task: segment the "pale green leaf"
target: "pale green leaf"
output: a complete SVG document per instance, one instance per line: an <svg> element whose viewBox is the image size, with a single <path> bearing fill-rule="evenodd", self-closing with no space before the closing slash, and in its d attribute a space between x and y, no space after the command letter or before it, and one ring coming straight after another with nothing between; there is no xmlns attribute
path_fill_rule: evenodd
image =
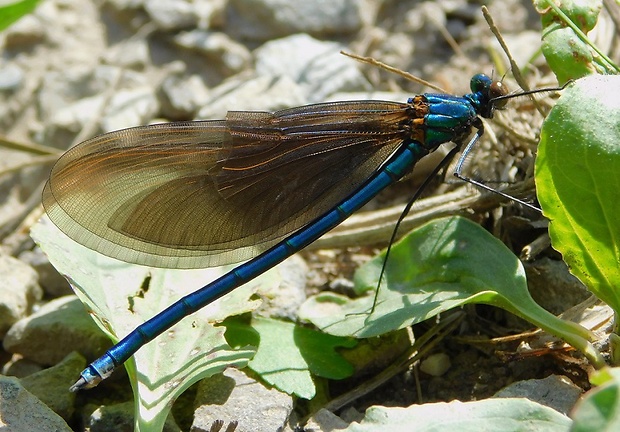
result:
<svg viewBox="0 0 620 432"><path fill-rule="evenodd" d="M392 247L374 309L375 291L386 255L381 254L359 269L355 278L356 286L372 291L364 297L353 299L337 294L320 294L311 298L302 305L299 317L309 320L325 332L341 336L372 337L403 328L433 317L442 312L470 303L483 303L503 308L562 338L585 353L596 364L604 364L603 359L590 343L593 336L590 332L577 324L559 319L536 304L528 292L524 270L519 260L506 246L475 223L461 217L449 217L430 222L413 231Z"/></svg>
<svg viewBox="0 0 620 432"><path fill-rule="evenodd" d="M338 432L376 432L380 431L401 432L440 432L444 431L475 432L485 431L502 432L523 432L534 431L557 432L568 432L572 421L567 417L550 408L525 399L506 399L498 398L466 403L458 401L447 403L432 403L420 405L413 405L407 408L396 408L375 406L368 409L364 418L360 423L354 423L345 429L339 429Z"/></svg>
<svg viewBox="0 0 620 432"><path fill-rule="evenodd" d="M193 383L202 378L221 372L227 367L244 367L254 354L254 349L232 349L224 337L225 327L214 326L227 317L253 310L260 303L251 299L259 284L277 281L277 268L237 289L227 296L184 319L160 336L140 349L126 364L131 383L134 390L138 421L142 430L159 430L174 400ZM32 228L32 234L58 271L67 276L80 300L87 306L98 325L116 342L146 320L150 318L181 297L199 288L228 270L223 268L188 270L153 269L129 264L103 256L72 241L59 230L45 217L43 221Z"/></svg>
<svg viewBox="0 0 620 432"><path fill-rule="evenodd" d="M264 381L287 393L307 399L313 398L316 392L313 375L333 379L342 379L353 374L353 367L336 352L337 347L350 347L356 344L352 339L328 335L287 322L260 317L252 318L251 326L238 319L228 320L224 323L228 329L226 336L232 346L258 346L256 354L249 364L249 368L259 374Z"/></svg>
<svg viewBox="0 0 620 432"><path fill-rule="evenodd" d="M616 312L620 312L620 201L618 194L620 187L620 76L592 76L580 80L565 90L543 125L536 163L536 180L538 197L544 213L550 220L549 230L553 247L560 252L571 270L594 294L613 308Z"/></svg>

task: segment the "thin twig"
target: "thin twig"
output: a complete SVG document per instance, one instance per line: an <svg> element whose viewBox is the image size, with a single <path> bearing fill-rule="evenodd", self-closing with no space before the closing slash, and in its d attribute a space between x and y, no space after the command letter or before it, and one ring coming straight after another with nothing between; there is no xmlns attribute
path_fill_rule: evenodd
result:
<svg viewBox="0 0 620 432"><path fill-rule="evenodd" d="M415 82L433 89L438 91L442 93L449 93L440 87L433 84L425 80L415 76L409 73L388 65L382 62L371 57L365 57L343 51L340 51L340 53L346 56L367 64L375 66L395 74L403 77L413 82Z"/></svg>

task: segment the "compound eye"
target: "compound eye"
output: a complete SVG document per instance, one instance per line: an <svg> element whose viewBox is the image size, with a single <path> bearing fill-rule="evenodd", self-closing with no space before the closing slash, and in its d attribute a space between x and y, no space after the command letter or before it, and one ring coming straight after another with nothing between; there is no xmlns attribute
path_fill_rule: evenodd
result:
<svg viewBox="0 0 620 432"><path fill-rule="evenodd" d="M470 87L473 93L484 92L487 90L492 83L491 79L485 74L480 73L473 76L470 82Z"/></svg>
<svg viewBox="0 0 620 432"><path fill-rule="evenodd" d="M494 81L489 88L489 98L492 102L496 97L506 96L508 93L508 89L503 83L498 81ZM507 99L502 99L492 103L494 104L494 108L499 109L503 109L507 103Z"/></svg>

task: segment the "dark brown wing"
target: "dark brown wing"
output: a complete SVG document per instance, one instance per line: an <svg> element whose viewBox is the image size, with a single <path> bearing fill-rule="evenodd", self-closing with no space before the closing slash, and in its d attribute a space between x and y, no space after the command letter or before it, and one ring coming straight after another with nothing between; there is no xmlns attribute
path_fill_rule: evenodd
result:
<svg viewBox="0 0 620 432"><path fill-rule="evenodd" d="M290 233L332 208L359 187L399 145L406 135L403 124L407 122L406 105L397 103L361 101L311 105L272 113L252 112L232 112L222 121L172 123L134 128L105 134L85 142L68 151L56 164L45 188L43 201L50 218L61 230L80 243L103 254L126 261L152 266L176 268L198 268L239 261L257 255Z"/></svg>

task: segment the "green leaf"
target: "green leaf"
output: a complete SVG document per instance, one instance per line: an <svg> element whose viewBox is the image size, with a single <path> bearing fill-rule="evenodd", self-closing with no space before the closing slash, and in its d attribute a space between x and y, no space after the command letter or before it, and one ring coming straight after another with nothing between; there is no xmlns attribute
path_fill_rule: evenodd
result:
<svg viewBox="0 0 620 432"><path fill-rule="evenodd" d="M554 432L567 432L572 422L569 418L550 408L525 399L511 398L497 398L465 403L457 401L447 403L432 403L420 405L415 405L405 408L392 408L375 406L368 409L364 418L360 423L354 423L340 432L412 431L421 432L451 431L468 432L490 431L497 432L537 431Z"/></svg>
<svg viewBox="0 0 620 432"><path fill-rule="evenodd" d="M213 326L230 316L250 311L258 306L259 302L250 300L260 284L272 282L277 279L278 272L276 268L183 320L142 348L125 364L135 396L137 424L141 430L160 430L175 399L197 380L222 372L227 367L244 367L256 352L253 348L231 349L224 336L225 328ZM91 314L100 328L116 341L184 295L199 288L225 272L222 267L196 270L177 270L155 269L129 264L103 256L72 241L57 229L48 219L44 219L31 230L33 236L58 270L67 276L80 300L91 310Z"/></svg>
<svg viewBox="0 0 620 432"><path fill-rule="evenodd" d="M352 299L336 294L320 294L311 298L302 305L299 317L309 320L325 332L343 336L370 337L406 327L433 317L442 312L470 303L484 303L503 308L562 338L585 353L595 365L605 364L600 355L589 342L594 337L589 331L574 323L561 320L543 309L533 301L527 289L524 270L520 262L506 246L475 223L461 217L449 217L430 222L413 231L393 246L378 295L375 310L370 314L375 298L374 293L358 299ZM359 269L355 278L356 285L365 290L372 290L376 287L385 256L381 254Z"/></svg>
<svg viewBox="0 0 620 432"><path fill-rule="evenodd" d="M32 12L38 4L40 0L23 0L14 2L5 6L0 6L0 31L1 31L7 28L22 17Z"/></svg>
<svg viewBox="0 0 620 432"><path fill-rule="evenodd" d="M610 431L615 431L620 430L620 368L606 368L598 372L592 379L593 384L598 384L599 386L591 390L583 397L575 408L573 415L574 424L571 432Z"/></svg>
<svg viewBox="0 0 620 432"><path fill-rule="evenodd" d="M227 329L226 338L232 346L254 345L258 347L256 354L249 364L249 368L259 374L264 381L287 393L311 400L317 392L312 375L333 379L343 379L353 374L353 367L336 352L336 347L352 347L356 343L353 339L332 336L285 322L256 316L249 325L240 319L229 319L224 323Z"/></svg>
<svg viewBox="0 0 620 432"><path fill-rule="evenodd" d="M620 76L591 76L578 81L565 90L543 125L535 169L538 197L544 213L550 220L549 230L553 247L560 252L571 270L594 294L613 308L616 312L620 312L620 219L620 200L618 196L620 185Z"/></svg>
<svg viewBox="0 0 620 432"><path fill-rule="evenodd" d="M571 79L575 79L596 73L617 73L618 69L585 35L593 29L597 22L602 5L602 0L567 0L560 2L553 0L535 0L534 4L541 17L543 27L542 38L542 51L548 64L556 75L559 82L564 83Z"/></svg>

